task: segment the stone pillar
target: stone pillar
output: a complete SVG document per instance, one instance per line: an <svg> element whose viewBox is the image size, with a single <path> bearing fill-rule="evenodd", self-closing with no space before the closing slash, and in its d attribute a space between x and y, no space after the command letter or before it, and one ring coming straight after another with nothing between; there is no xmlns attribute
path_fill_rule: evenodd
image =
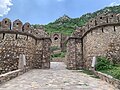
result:
<svg viewBox="0 0 120 90"><path fill-rule="evenodd" d="M43 54L43 40L37 40L36 43L36 47L34 55L33 68L37 69L41 69L42 68L42 64Z"/></svg>
<svg viewBox="0 0 120 90"><path fill-rule="evenodd" d="M76 57L76 52L75 54L76 50L75 46L76 48L75 39L69 39L67 45L67 68L70 69L76 69L76 59L75 61Z"/></svg>
<svg viewBox="0 0 120 90"><path fill-rule="evenodd" d="M79 69L83 68L83 52L82 47L83 49L82 45L82 41L83 40L79 39L74 40L77 42L75 42L76 44L76 68Z"/></svg>
<svg viewBox="0 0 120 90"><path fill-rule="evenodd" d="M83 66L82 57L82 47L81 40L76 38L71 37L71 38L68 39L67 46L67 68L70 69L78 69L82 67Z"/></svg>
<svg viewBox="0 0 120 90"><path fill-rule="evenodd" d="M51 54L50 48L51 44L51 40L48 38L44 38L43 43L43 52L42 65L42 69L49 69L50 68L50 64Z"/></svg>

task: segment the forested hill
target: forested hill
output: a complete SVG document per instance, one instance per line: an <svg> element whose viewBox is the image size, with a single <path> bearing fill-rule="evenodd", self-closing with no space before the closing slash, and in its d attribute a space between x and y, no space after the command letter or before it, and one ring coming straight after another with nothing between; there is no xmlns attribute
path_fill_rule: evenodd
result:
<svg viewBox="0 0 120 90"><path fill-rule="evenodd" d="M46 25L44 25L45 29L45 31L49 33L50 34L56 32L62 33L67 35L71 35L71 34L75 29L77 26L83 26L87 21L88 23L88 20L97 16L98 15L105 13L120 13L120 6L114 6L112 7L105 7L105 8L92 13L88 13L81 16L82 17L74 18L70 18L69 16L65 15L64 15L58 19L56 20L54 21L56 22L52 22Z"/></svg>

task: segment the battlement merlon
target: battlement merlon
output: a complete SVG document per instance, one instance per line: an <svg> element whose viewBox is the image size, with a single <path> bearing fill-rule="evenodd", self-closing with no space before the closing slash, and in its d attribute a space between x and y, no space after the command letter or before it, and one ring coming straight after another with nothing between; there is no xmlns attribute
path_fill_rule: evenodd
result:
<svg viewBox="0 0 120 90"><path fill-rule="evenodd" d="M19 32L31 34L37 38L41 38L49 36L46 34L48 33L42 32L45 30L41 30L44 28L41 27L37 29L33 28L30 24L31 23L27 22L24 24L18 19L16 20L12 23L10 19L6 18L4 18L0 23L0 30L2 31L6 30L4 31L8 30L12 32L12 31L16 31L17 32L18 31Z"/></svg>
<svg viewBox="0 0 120 90"><path fill-rule="evenodd" d="M120 14L110 13L108 14L102 14L98 16L96 16L96 17L89 20L86 24L75 31L74 33L77 33L77 32L81 34L83 35L87 32L93 28L107 25L111 25L114 24L112 25L120 23ZM82 31L81 32L81 30L82 30ZM79 31L80 32L78 32L78 31Z"/></svg>

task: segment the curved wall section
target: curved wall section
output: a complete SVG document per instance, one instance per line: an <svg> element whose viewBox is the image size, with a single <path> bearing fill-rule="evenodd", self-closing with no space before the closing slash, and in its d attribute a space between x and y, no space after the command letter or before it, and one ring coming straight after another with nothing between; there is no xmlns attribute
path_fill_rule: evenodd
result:
<svg viewBox="0 0 120 90"><path fill-rule="evenodd" d="M68 52L68 56L71 56L71 58L67 57L67 60L68 62L71 61L73 66L76 61L82 62L78 64L82 66L79 66L80 67L82 67L83 66L87 68L91 68L92 59L94 56L98 56L107 57L111 62L115 63L120 64L120 14L116 14L110 13L112 14L103 14L96 17L90 20L86 25L82 27L77 29L76 32L73 33L74 41L78 39L78 37L81 42L78 44L81 44L80 49L81 47L81 55L78 56L81 57L77 59L76 57L79 50L79 49L76 48L77 43L75 42L76 43L72 43L71 38L70 40L71 36L68 40L68 46L67 50ZM75 47L71 48L68 48L70 47L75 45ZM70 42L71 44L71 45L69 44ZM77 67L78 67L78 66L74 66Z"/></svg>
<svg viewBox="0 0 120 90"><path fill-rule="evenodd" d="M120 58L117 57L119 57L120 43L120 26L105 26L107 27L103 27L97 28L93 30L91 31L93 32L88 33L83 39L83 59L85 63L86 68L87 67L90 67L92 60L93 57L96 56L103 56L107 57L106 56L110 59L113 61L111 62L120 63Z"/></svg>

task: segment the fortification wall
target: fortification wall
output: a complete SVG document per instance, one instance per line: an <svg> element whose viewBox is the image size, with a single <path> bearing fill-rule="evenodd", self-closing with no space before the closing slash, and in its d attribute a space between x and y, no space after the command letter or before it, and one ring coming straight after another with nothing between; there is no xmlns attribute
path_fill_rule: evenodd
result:
<svg viewBox="0 0 120 90"><path fill-rule="evenodd" d="M25 36L26 35L15 34L3 33L5 34L1 33L0 36L0 60L1 58L0 62L0 66L1 70L0 70L1 72L0 73L5 73L9 71L12 71L18 69L19 63L18 65L19 61L19 58L20 54L24 54L26 57L26 67L27 67L31 68L32 66L33 55L35 47L35 40L33 38ZM4 39L3 37L4 34ZM16 37L17 35L17 39Z"/></svg>
<svg viewBox="0 0 120 90"><path fill-rule="evenodd" d="M119 57L120 51L120 14L104 14L99 16L98 16L92 19L87 23L86 24L86 25L76 30L76 31L73 35L73 37L76 37L81 39L82 52L81 59L79 58L80 61L83 61L83 66L88 67L86 68L90 68L91 66L92 58L95 56L105 56L114 63L120 63L120 55ZM74 54L72 52L74 52L74 48L72 51L72 48L68 48L69 50L67 51L71 51L71 52L71 56L74 58L76 57L72 56L72 54L74 55L75 54L76 56L75 52ZM68 47L70 47L69 42L70 44L70 40L68 40L69 44L68 42Z"/></svg>
<svg viewBox="0 0 120 90"><path fill-rule="evenodd" d="M107 57L106 56L110 59L113 61L111 62L120 63L120 55L119 57L120 51L120 33L119 29L120 31L120 26L105 26L107 27L102 28L104 27L94 29L93 31L92 29L92 33L88 33L83 39L83 59L85 63L85 64L86 67L90 67L92 60L93 57L96 56L103 56Z"/></svg>
<svg viewBox="0 0 120 90"><path fill-rule="evenodd" d="M42 37L44 36L39 33L40 32L34 33L34 29L31 29L31 27L29 23L25 23L24 26L20 20L15 20L12 25L11 21L8 19L6 18L2 20L0 28L0 74L6 73L10 71L13 71L19 69L30 68L49 68L50 58L50 51L48 51L50 47L51 41L49 37ZM25 55L25 58L24 56L20 57L21 55Z"/></svg>
<svg viewBox="0 0 120 90"><path fill-rule="evenodd" d="M94 19L90 20L88 24L86 25L89 25L89 29L87 30L86 28L86 32L84 32L82 37L83 41L83 57L84 63L87 68L91 67L92 58L95 56L104 56L109 58L112 62L116 63L120 63L120 55L119 57L120 51L120 30L119 32L120 28L119 15L111 14L107 14L109 15L105 15L99 16Z"/></svg>

